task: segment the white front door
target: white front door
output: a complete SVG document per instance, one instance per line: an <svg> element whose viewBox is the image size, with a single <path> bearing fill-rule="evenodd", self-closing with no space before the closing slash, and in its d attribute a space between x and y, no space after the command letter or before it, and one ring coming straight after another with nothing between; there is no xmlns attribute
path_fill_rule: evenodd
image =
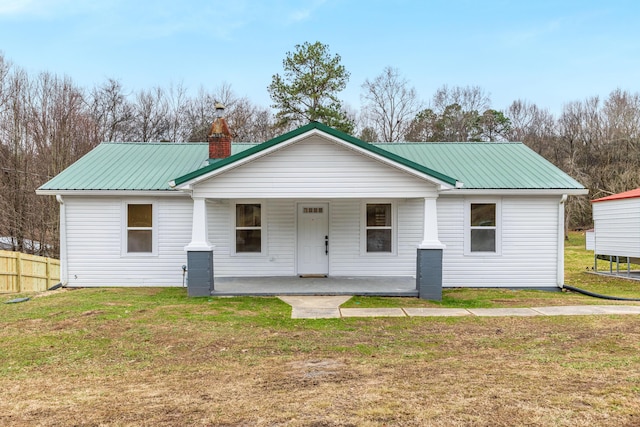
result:
<svg viewBox="0 0 640 427"><path fill-rule="evenodd" d="M297 266L299 275L327 275L329 271L328 256L329 252L328 229L328 203L299 203L298 207L297 222L298 226L297 235Z"/></svg>

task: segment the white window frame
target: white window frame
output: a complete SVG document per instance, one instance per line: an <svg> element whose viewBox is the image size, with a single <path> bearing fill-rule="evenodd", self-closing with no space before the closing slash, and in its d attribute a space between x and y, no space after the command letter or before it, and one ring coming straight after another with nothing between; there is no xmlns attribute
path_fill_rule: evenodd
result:
<svg viewBox="0 0 640 427"><path fill-rule="evenodd" d="M361 221L360 233L361 237L360 248L361 255L369 257L381 257L396 256L397 254L398 225L397 218L397 204L395 201L385 200L363 200L361 204L361 211L360 215ZM370 228L374 229L377 228L391 229L391 252L367 252L367 230ZM367 227L367 204L386 204L391 205L391 227Z"/></svg>
<svg viewBox="0 0 640 427"><path fill-rule="evenodd" d="M158 203L154 200L127 200L122 202L121 215L121 228L122 232L121 237L121 257L154 257L158 256ZM151 228L152 234L152 252L128 252L128 230L147 230ZM152 209L152 227L128 227L128 205L151 205Z"/></svg>
<svg viewBox="0 0 640 427"><path fill-rule="evenodd" d="M501 256L502 252L502 200L499 198L479 198L477 199L469 199L465 200L464 211L464 256L490 257ZM471 204L495 204L495 226L489 227L471 226ZM471 229L481 229L483 228L495 230L495 251L471 251Z"/></svg>
<svg viewBox="0 0 640 427"><path fill-rule="evenodd" d="M230 253L232 256L251 257L262 257L267 255L266 247L267 233L266 221L265 223L267 206L264 200L238 200L231 204L231 221L232 225L231 230L231 242ZM260 227L243 227L240 229L257 229L261 230L261 252L238 252L236 242L236 233L237 229L236 220L236 209L237 205L243 205L246 204L260 204Z"/></svg>

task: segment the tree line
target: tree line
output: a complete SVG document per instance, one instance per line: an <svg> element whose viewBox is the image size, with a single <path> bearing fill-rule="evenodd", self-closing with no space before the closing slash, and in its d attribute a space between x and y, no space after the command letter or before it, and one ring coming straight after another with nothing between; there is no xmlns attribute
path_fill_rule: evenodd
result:
<svg viewBox="0 0 640 427"><path fill-rule="evenodd" d="M615 89L604 99L594 97L566 103L558 117L541 107L523 100L516 100L504 110L493 110L489 94L478 86L456 87L442 86L425 102L398 69L389 67L362 84L360 111L344 105L339 96L349 80L349 73L341 64L340 56L331 54L327 45L318 42L297 45L283 60L283 74L274 74L268 89L273 103L269 108L257 105L248 98L237 96L229 83L222 82L210 89L201 88L193 95L181 83L130 92L118 80L108 79L90 88L79 87L70 77L43 72L33 76L0 55L0 210L0 241L14 250L52 256L59 254L58 204L53 197L36 196L34 190L102 142L167 142L184 143L204 141L215 115L214 104L218 101L226 106L225 115L236 141L262 142L314 119L370 142L408 143L422 141L521 141L591 189L589 197L571 197L566 210L569 227L585 227L591 224L590 198L627 190L640 186L640 177L636 170L640 160L640 94Z"/></svg>

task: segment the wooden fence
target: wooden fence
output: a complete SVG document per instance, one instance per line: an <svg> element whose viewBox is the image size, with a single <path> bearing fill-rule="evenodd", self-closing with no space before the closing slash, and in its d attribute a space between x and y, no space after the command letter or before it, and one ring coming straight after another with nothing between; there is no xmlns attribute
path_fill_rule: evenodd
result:
<svg viewBox="0 0 640 427"><path fill-rule="evenodd" d="M60 261L55 259L26 254L10 251L0 251L0 292L37 292L46 290L60 281Z"/></svg>

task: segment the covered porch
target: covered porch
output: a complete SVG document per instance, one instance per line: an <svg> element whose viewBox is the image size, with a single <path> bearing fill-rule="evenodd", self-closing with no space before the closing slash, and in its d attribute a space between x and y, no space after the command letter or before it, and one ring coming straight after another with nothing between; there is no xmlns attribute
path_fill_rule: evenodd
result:
<svg viewBox="0 0 640 427"><path fill-rule="evenodd" d="M440 300L442 291L442 256L444 245L438 240L437 209L437 196L407 199L378 199L370 204L367 199L327 199L323 200L265 199L247 204L231 200L212 203L204 198L194 198L192 241L185 249L188 254L187 282L190 296L273 295L356 295L401 296ZM238 248L244 248L244 230L235 226L248 209L251 213L250 218L257 219L257 242L250 245L254 253L240 253ZM383 227L371 227L373 234L367 228L372 215L375 220L383 219ZM211 226L213 233L209 233L209 220L221 222Z"/></svg>

